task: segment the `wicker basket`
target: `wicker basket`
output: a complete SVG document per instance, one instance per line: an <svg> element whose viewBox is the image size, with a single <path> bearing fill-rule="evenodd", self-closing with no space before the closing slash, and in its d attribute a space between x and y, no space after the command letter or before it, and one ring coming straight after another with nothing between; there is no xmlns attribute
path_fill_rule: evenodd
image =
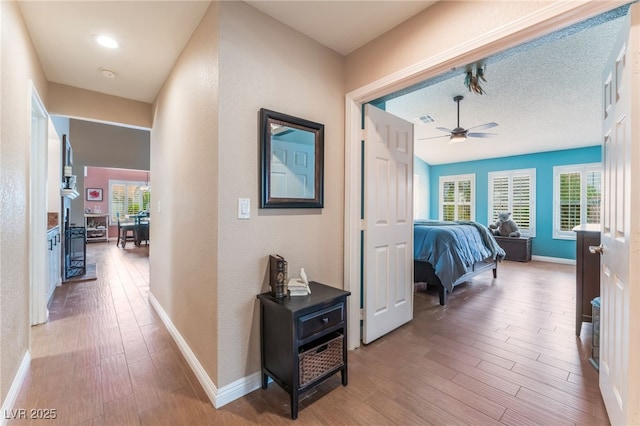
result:
<svg viewBox="0 0 640 426"><path fill-rule="evenodd" d="M333 338L326 342L305 351L299 354L299 364L300 386L304 385L332 370L344 365L343 358L343 335L339 334Z"/></svg>

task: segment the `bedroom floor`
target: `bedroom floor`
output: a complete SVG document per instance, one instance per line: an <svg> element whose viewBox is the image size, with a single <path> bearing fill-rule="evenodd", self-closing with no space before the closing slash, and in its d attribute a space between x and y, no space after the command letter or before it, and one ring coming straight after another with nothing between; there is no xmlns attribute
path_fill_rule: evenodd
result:
<svg viewBox="0 0 640 426"><path fill-rule="evenodd" d="M341 387L339 374L302 398L298 421L289 420L289 396L273 382L267 390L257 390L219 409L214 409L145 296L148 290L148 250L144 247L121 250L112 243L88 244L88 258L96 262L98 280L63 285L57 289L51 306L51 322L32 328L32 362L14 409L56 409L57 420L49 422L35 420L31 423L130 425L286 424L445 425L609 424L598 390L597 373L589 363L591 325L584 323L580 340L574 334L575 267L537 262L501 262L496 281L489 272L476 277L471 284L458 285L444 308L438 305L437 292L417 293L413 321L373 343L349 353L349 386ZM29 420L9 420L7 424L29 424Z"/></svg>

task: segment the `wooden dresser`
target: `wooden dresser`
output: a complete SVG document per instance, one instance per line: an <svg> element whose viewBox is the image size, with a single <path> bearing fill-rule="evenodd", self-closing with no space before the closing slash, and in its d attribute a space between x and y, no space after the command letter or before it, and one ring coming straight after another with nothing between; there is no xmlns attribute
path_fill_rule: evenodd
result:
<svg viewBox="0 0 640 426"><path fill-rule="evenodd" d="M600 246L600 225L598 224L576 226L573 230L577 234L576 243L576 335L579 336L581 331L582 322L592 322L592 312L591 301L596 297L600 295L600 255L589 251L590 246Z"/></svg>

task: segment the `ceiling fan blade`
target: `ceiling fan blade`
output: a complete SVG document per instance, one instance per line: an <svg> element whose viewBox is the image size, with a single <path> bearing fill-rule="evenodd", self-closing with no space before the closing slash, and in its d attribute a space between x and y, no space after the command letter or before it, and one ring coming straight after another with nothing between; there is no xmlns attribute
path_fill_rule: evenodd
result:
<svg viewBox="0 0 640 426"><path fill-rule="evenodd" d="M498 126L498 124L494 122L489 122L491 123L487 123L480 125L468 128L467 130L473 130L471 129L479 130L483 130L492 128Z"/></svg>
<svg viewBox="0 0 640 426"><path fill-rule="evenodd" d="M469 137L480 138L488 138L493 137L499 135L496 133L486 133L480 132L482 133L467 133L468 138Z"/></svg>
<svg viewBox="0 0 640 426"><path fill-rule="evenodd" d="M447 133L451 133L452 131L452 130L442 127L436 127L436 129Z"/></svg>
<svg viewBox="0 0 640 426"><path fill-rule="evenodd" d="M451 136L447 134L447 135L436 136L430 137L417 138L416 140L436 139L439 138L449 137Z"/></svg>

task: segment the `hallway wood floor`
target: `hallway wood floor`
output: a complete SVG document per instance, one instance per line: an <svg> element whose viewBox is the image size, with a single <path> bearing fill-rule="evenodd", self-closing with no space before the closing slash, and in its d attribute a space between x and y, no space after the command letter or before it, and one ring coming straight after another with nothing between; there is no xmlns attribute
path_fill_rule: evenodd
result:
<svg viewBox="0 0 640 426"><path fill-rule="evenodd" d="M97 280L63 285L56 290L50 306L50 322L32 328L32 362L14 409L56 409L56 420L8 420L8 424L121 425L234 425L239 424L418 425L609 425L598 389L596 371L589 365L591 324L584 323L580 340L574 334L575 267L537 262L501 262L496 281L488 272L455 289L445 308L438 305L436 292L416 293L413 321L364 348L349 352L349 385L342 388L338 374L315 390L303 395L298 421L290 421L288 395L272 382L267 390L259 390L215 410L148 301L148 250L145 246L120 249L112 242L88 245L88 259L97 263Z"/></svg>

